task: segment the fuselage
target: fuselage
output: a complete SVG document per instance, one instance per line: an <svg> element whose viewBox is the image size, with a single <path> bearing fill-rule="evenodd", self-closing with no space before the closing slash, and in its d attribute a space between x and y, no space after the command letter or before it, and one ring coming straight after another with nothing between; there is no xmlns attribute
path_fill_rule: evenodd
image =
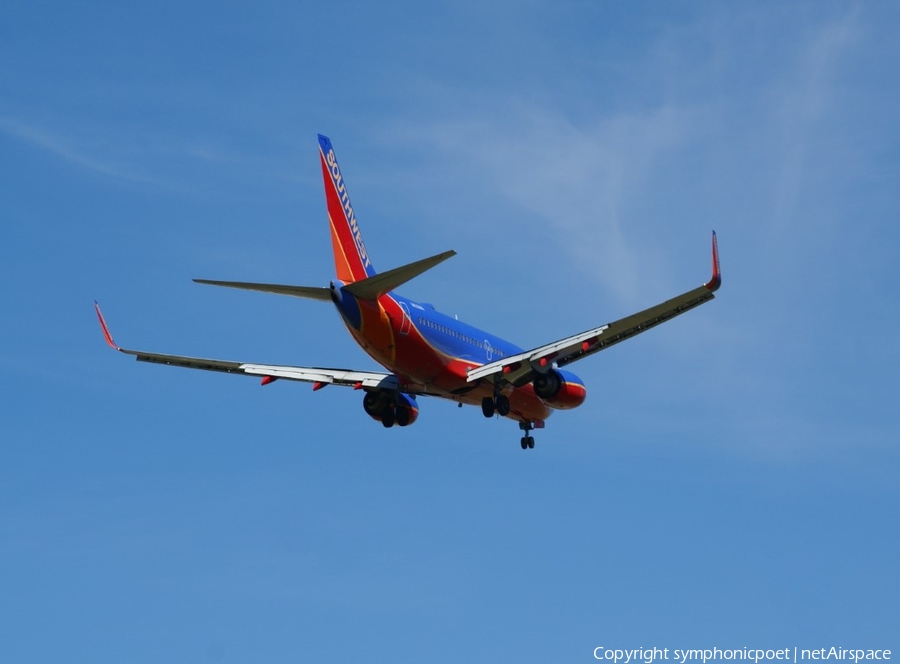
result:
<svg viewBox="0 0 900 664"><path fill-rule="evenodd" d="M374 301L357 299L338 286L334 289L335 304L348 330L361 347L376 361L401 379L401 383L415 389L467 404L479 404L485 396L495 396L493 384L484 381L468 382L467 377L470 369L522 352L521 348L505 340L437 311L432 305L411 300L391 291ZM506 386L502 391L510 400L510 417L517 420L539 421L548 418L553 409L535 394L532 383L520 387ZM571 372L559 371L568 385L583 388L583 382ZM555 407L568 407L564 402Z"/></svg>

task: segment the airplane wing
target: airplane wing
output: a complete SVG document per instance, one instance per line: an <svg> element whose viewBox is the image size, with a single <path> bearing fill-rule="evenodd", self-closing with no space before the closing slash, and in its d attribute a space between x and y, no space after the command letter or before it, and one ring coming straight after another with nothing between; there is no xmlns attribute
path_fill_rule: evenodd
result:
<svg viewBox="0 0 900 664"><path fill-rule="evenodd" d="M499 375L505 381L518 386L530 381L536 373L544 373L553 365L561 367L623 341L679 315L714 298L714 292L721 286L721 279L716 234L712 233L712 254L713 274L711 280L703 285L662 303L627 317L545 345L474 368L468 372L467 380L471 382L486 378L496 379Z"/></svg>
<svg viewBox="0 0 900 664"><path fill-rule="evenodd" d="M125 349L115 344L98 304L95 301L95 309L107 344L119 352L134 356L140 361L196 369L262 377L262 383L266 384L280 378L313 383L315 390L330 384L357 388L368 388L401 389L405 392L414 394L425 393L424 389L420 390L413 385L403 384L398 376L388 373L312 367L302 367L259 364L172 355Z"/></svg>

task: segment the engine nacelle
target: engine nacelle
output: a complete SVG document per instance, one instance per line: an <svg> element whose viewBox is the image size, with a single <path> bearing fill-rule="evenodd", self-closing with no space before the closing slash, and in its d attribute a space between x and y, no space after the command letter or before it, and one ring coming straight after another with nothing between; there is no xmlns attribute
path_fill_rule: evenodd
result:
<svg viewBox="0 0 900 664"><path fill-rule="evenodd" d="M400 426L407 426L415 422L417 419L419 411L415 398L411 395L401 393L397 395L395 407L395 421Z"/></svg>
<svg viewBox="0 0 900 664"><path fill-rule="evenodd" d="M381 422L386 427L390 427L396 424L400 426L407 426L415 422L418 416L418 406L415 398L411 395L384 390L367 391L363 400L363 406L366 413L375 420Z"/></svg>
<svg viewBox="0 0 900 664"><path fill-rule="evenodd" d="M535 394L539 397L548 405L557 409L569 409L574 408L582 404L586 397L586 388L579 378L569 372L552 369L545 373L539 374L533 379L533 387Z"/></svg>

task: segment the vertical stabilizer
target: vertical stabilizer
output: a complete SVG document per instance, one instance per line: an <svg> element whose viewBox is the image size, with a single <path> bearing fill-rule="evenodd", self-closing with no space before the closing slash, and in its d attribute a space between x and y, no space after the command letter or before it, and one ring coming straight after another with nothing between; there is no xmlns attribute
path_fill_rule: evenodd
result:
<svg viewBox="0 0 900 664"><path fill-rule="evenodd" d="M325 192L334 255L336 278L347 284L374 276L376 272L371 264L341 172L330 139L320 134L318 137Z"/></svg>

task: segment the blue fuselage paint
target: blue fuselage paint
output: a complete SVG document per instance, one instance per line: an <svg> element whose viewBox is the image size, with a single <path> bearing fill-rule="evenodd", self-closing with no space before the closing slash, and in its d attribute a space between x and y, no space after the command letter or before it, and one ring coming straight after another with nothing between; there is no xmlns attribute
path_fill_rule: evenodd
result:
<svg viewBox="0 0 900 664"><path fill-rule="evenodd" d="M355 330L359 331L361 327L361 313L359 303L355 297L343 290L343 284L339 284L332 290L335 305L344 321L346 325Z"/></svg>
<svg viewBox="0 0 900 664"><path fill-rule="evenodd" d="M424 305L391 292L391 297L396 301L407 305L411 322L430 345L446 355L471 363L481 365L495 361L507 356L522 352L521 348L503 339L439 312L432 305Z"/></svg>

